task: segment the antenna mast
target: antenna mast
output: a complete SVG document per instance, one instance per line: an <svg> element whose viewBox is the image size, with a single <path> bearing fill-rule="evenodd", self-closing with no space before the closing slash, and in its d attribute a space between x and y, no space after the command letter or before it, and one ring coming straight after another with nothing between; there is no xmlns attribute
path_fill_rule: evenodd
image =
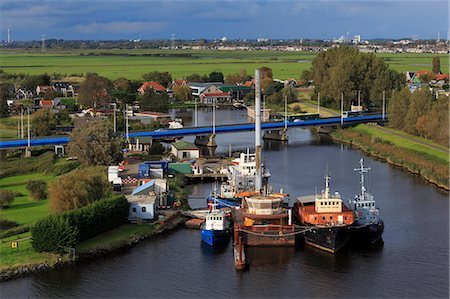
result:
<svg viewBox="0 0 450 299"><path fill-rule="evenodd" d="M361 195L365 195L364 194L366 190L366 189L364 185L364 173L368 173L367 172L372 169L369 167L365 168L363 162L364 164L364 161L362 157L360 160L360 168L355 168L354 171L358 171L360 174L361 193Z"/></svg>

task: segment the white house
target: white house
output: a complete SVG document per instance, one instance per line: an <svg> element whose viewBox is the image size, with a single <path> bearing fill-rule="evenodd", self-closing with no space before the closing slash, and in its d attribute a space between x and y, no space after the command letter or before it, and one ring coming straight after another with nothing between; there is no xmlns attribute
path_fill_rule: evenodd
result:
<svg viewBox="0 0 450 299"><path fill-rule="evenodd" d="M156 210L155 205L156 195L152 194L153 195L132 195L126 197L128 202L130 203L128 219L129 221L134 223L140 221L148 222L156 218Z"/></svg>
<svg viewBox="0 0 450 299"><path fill-rule="evenodd" d="M196 159L200 157L200 151L198 147L195 144L184 141L178 141L180 142L172 143L172 148L171 153L176 157L179 159Z"/></svg>

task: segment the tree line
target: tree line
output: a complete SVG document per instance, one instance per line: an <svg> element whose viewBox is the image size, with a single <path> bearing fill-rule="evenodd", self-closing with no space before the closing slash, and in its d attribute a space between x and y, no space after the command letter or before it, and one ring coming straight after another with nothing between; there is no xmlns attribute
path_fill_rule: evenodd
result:
<svg viewBox="0 0 450 299"><path fill-rule="evenodd" d="M406 87L399 91L394 91L392 97L389 102L387 109L389 117L389 125L396 129L402 130L410 134L430 139L442 145L449 146L449 97L441 95L436 99L430 91L426 88L419 89L412 93Z"/></svg>

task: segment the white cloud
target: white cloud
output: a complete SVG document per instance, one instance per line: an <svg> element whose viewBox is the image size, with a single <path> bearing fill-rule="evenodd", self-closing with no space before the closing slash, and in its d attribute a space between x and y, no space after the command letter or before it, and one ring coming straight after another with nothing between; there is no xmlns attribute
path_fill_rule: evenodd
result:
<svg viewBox="0 0 450 299"><path fill-rule="evenodd" d="M146 32L152 32L150 33L158 32L166 28L167 24L164 22L151 22L135 21L137 22L129 21L117 21L113 22L109 22L103 23L95 22L87 24L74 26L74 31L85 34L111 33L137 33L145 31Z"/></svg>

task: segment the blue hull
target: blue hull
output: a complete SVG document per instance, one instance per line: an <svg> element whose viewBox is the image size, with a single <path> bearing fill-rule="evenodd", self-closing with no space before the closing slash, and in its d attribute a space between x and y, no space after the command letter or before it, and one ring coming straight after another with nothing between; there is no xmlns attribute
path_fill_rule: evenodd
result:
<svg viewBox="0 0 450 299"><path fill-rule="evenodd" d="M222 244L228 242L230 237L229 230L209 230L201 229L201 231L202 241L212 246Z"/></svg>

